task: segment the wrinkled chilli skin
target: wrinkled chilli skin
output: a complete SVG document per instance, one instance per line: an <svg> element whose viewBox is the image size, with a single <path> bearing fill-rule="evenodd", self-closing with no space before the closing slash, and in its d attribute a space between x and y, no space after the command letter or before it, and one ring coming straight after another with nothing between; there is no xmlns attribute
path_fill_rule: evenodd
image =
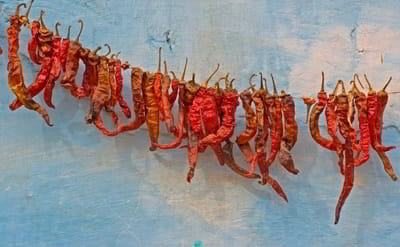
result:
<svg viewBox="0 0 400 247"><path fill-rule="evenodd" d="M55 82L59 79L61 71L61 37L59 36L53 36L52 44L52 48L53 52L51 59L51 69L47 84L44 90L44 99L46 104L50 107L54 109L56 108L52 102L52 92L55 86Z"/></svg>
<svg viewBox="0 0 400 247"><path fill-rule="evenodd" d="M255 112L251 106L252 102L252 94L248 89L240 93L240 98L245 112L246 124L245 130L241 133L240 133L236 139L236 142L244 156L248 164L251 165L254 155L249 143L251 139L253 139L257 132L257 118Z"/></svg>
<svg viewBox="0 0 400 247"><path fill-rule="evenodd" d="M123 84L124 86L123 80L124 82L123 74L123 70L129 69L129 65L121 63L121 60L117 59L115 64L116 74L116 81L117 85L116 90L117 99L118 103L124 114L126 118L131 118L131 111L126 101L124 100L123 95Z"/></svg>
<svg viewBox="0 0 400 247"><path fill-rule="evenodd" d="M19 14L19 9L21 5L17 7L17 13L9 18L10 25L7 30L8 44L8 63L7 67L8 71L8 85L10 89L16 97L27 109L35 111L39 113L45 121L47 125L52 126L50 118L46 110L32 99L29 95L26 87L24 81L23 70L23 66L20 59L19 52L19 45L20 41L19 37L21 29L21 26L25 24L22 18ZM27 20L29 12L24 16Z"/></svg>
<svg viewBox="0 0 400 247"><path fill-rule="evenodd" d="M41 67L39 72L37 73L35 81L27 88L28 92L30 98L32 98L39 94L45 87L48 82L50 74L52 67L52 57L53 51L52 47L53 37L53 32L48 29L45 25L43 21L43 17L44 11L41 11L40 19L41 21L41 25L36 37L37 43L37 49L36 53L39 58ZM9 106L10 110L15 110L22 106L22 103L17 99L12 102L13 103Z"/></svg>
<svg viewBox="0 0 400 247"><path fill-rule="evenodd" d="M344 178L344 183L336 206L335 219L335 223L336 225L339 221L340 217L340 213L343 206L353 187L354 179L354 174L353 153L352 144L353 146L352 140L348 137L346 140L344 147L345 157ZM347 122L347 117L346 120Z"/></svg>
<svg viewBox="0 0 400 247"><path fill-rule="evenodd" d="M146 121L148 128L148 132L151 143L158 143L159 133L159 122L160 124L159 115L159 110L158 101L155 92L155 83L158 79L156 74L149 73L147 72L146 78L142 82L142 87L145 105L146 113ZM150 146L150 151L155 151L156 147L153 145Z"/></svg>
<svg viewBox="0 0 400 247"><path fill-rule="evenodd" d="M80 43L73 41L69 41L69 43L66 62L64 75L60 83L62 87L63 87L70 90L72 95L76 97L78 96L76 91L77 89L76 81L76 77L79 67L80 55L80 51L81 47Z"/></svg>
<svg viewBox="0 0 400 247"><path fill-rule="evenodd" d="M41 63L40 60L38 56L38 38L40 27L40 22L36 20L32 22L31 27L31 35L32 37L30 41L29 39L28 46L28 53L30 58L32 62L38 65L42 64Z"/></svg>
<svg viewBox="0 0 400 247"><path fill-rule="evenodd" d="M284 93L280 96L281 100L282 110L284 121L284 134L281 140L280 149L278 153L278 157L281 165L288 171L294 174L298 174L299 170L295 168L295 165L292 157L290 153L291 150L294 146L297 140L298 126L295 117L295 104L292 97L288 94Z"/></svg>
<svg viewBox="0 0 400 247"><path fill-rule="evenodd" d="M137 129L141 127L146 121L146 114L145 103L143 95L142 84L143 81L147 80L147 73L144 73L142 69L137 67L132 67L131 72L131 85L132 99L135 115L135 119L131 122L125 125L118 126L117 132L120 133L127 131L132 131Z"/></svg>
<svg viewBox="0 0 400 247"><path fill-rule="evenodd" d="M336 101L336 96L334 93L329 95L329 99L328 99L325 111L325 117L328 130L328 133L331 137L333 142L336 147L336 153L339 159L338 164L340 171L341 174L344 175L344 168L343 159L344 161L343 145L337 135L337 124L336 107L337 99Z"/></svg>

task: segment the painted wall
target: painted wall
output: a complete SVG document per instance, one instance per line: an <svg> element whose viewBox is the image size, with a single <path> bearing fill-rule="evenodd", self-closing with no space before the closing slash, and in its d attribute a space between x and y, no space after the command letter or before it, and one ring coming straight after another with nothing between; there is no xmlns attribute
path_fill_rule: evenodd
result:
<svg viewBox="0 0 400 247"><path fill-rule="evenodd" d="M200 155L196 176L190 185L184 180L187 170L186 152L182 150L149 153L146 128L113 138L105 138L94 128L85 124L84 117L88 107L87 100L76 101L57 85L55 92L56 111L50 110L55 127L46 128L38 115L23 109L10 113L7 105L14 99L7 87L5 55L0 61L0 146L0 246L195 246L210 246L397 246L400 235L400 187L388 178L375 153L366 165L355 170L355 187L343 209L339 225L333 225L334 210L343 179L338 172L335 155L318 147L311 139L304 121L305 110L299 96L315 96L320 84L320 72L324 70L330 91L337 79L349 80L354 72L367 73L375 88L381 88L390 75L394 77L389 91L400 91L400 48L399 1L344 1L295 1L291 0L271 1L192 1L172 0L168 1L36 0L31 17L37 18L41 9L46 10L45 20L49 27L61 21L64 35L69 24L73 24L73 38L79 28L77 19L82 18L86 25L81 41L85 47L93 48L108 42L115 52L122 51L122 59L148 70L155 70L157 47L164 46L164 56L174 71L182 70L185 57L189 57L189 72L196 72L198 80L205 78L218 62L222 65L217 77L227 72L240 79L237 88L245 89L249 75L256 72L274 73L279 86L296 96L297 119L301 128L298 143L293 152L300 174L295 176L290 175L276 163L271 170L272 176L279 180L289 198L289 204L284 203L269 187L260 187L258 183L241 179L225 167L219 167L210 152ZM26 82L32 81L39 68L28 61L26 47L30 34L26 29L21 36L22 54ZM385 125L398 125L400 97L392 95L385 116ZM1 30L6 29L8 16L21 1L0 0ZM387 128L384 133L385 143L399 145L399 134L395 128ZM400 173L400 153L398 149L388 153L395 167ZM238 110L238 134L244 127L243 110ZM130 85L125 80L125 95L130 102ZM0 47L6 47L6 37L1 34ZM171 139L164 133L160 141L165 142ZM235 156L241 157L239 151L235 148ZM44 104L40 95L37 100Z"/></svg>

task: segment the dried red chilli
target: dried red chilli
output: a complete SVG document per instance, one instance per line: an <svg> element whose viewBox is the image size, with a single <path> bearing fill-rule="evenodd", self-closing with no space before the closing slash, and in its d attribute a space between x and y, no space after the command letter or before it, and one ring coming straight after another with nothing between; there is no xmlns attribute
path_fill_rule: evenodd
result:
<svg viewBox="0 0 400 247"><path fill-rule="evenodd" d="M359 91L356 85L355 80L352 81L353 85L351 92L354 96L355 103L358 113L358 117L360 133L360 140L359 142L363 155L361 158L354 160L354 166L359 166L365 163L369 158L369 152L370 136L368 120L368 114L367 99L365 94ZM354 80L356 77L359 82L358 74L354 74Z"/></svg>
<svg viewBox="0 0 400 247"><path fill-rule="evenodd" d="M213 142L217 144L223 141L226 143L222 149L224 162L232 171L241 176L250 179L254 179L261 177L257 174L253 173L249 173L249 171L240 167L236 162L233 156L233 144L229 138L233 133L233 129L231 133L231 124L235 122L235 117L236 105L238 105L238 100L239 96L235 90L233 90L232 85L233 80L230 81L228 80L229 72L226 76L219 79L216 84L216 88L214 93L216 98L218 111L220 114L222 126L218 130L215 134L209 135L202 140L212 139ZM226 90L222 91L219 86L219 82L224 79L225 81L225 86ZM253 157L252 152L250 146L248 146L250 152L252 156L248 162L250 167ZM230 101L234 98L232 96L236 97L236 101ZM251 99L251 93L248 91L250 99ZM233 122L229 119L233 117ZM254 113L254 121L256 121Z"/></svg>
<svg viewBox="0 0 400 247"><path fill-rule="evenodd" d="M258 182L262 185L269 184L274 189L276 193L280 196L287 202L288 202L287 196L285 195L284 191L278 182L273 178L269 175L269 171L267 166L265 162L266 155L265 150L265 144L267 140L268 136L268 126L264 125L268 122L264 120L265 115L266 117L265 111L268 111L268 106L274 103L268 92L268 88L264 91L263 81L263 77L261 71L260 74L261 78L260 81L261 85L259 90L254 93L252 98L256 106L257 126L257 135L255 141L256 156L254 157L252 166L255 167L255 163L257 163L259 167L261 173L262 179Z"/></svg>
<svg viewBox="0 0 400 247"><path fill-rule="evenodd" d="M252 162L254 158L254 155L249 143L251 139L253 139L257 132L257 117L251 105L253 101L252 96L250 90L251 88L254 94L255 91L254 86L251 82L252 78L256 76L256 74L252 74L249 80L250 87L239 94L245 112L246 122L246 126L244 131L236 138L236 142L239 148L243 154L248 164L248 175L253 174L255 168L252 167Z"/></svg>
<svg viewBox="0 0 400 247"><path fill-rule="evenodd" d="M22 6L26 7L25 3L17 5L16 13L9 18L10 25L7 30L8 38L8 63L7 67L8 71L8 85L10 89L16 97L27 109L36 111L40 114L45 121L47 125L52 126L50 118L46 110L36 102L29 96L28 91L24 83L23 66L20 59L19 52L19 37L22 25L26 26L29 22L28 18L31 7L29 7L25 15L20 16L20 9ZM31 1L31 6L34 1Z"/></svg>
<svg viewBox="0 0 400 247"><path fill-rule="evenodd" d="M111 53L110 47L106 44L109 49L108 54L99 57L100 62L98 68L98 83L92 96L89 114L86 118L87 123L94 123L97 128L106 136L114 136L115 132L111 132L105 128L103 121L100 115L101 111L104 109L108 110L111 114L116 114L112 110L106 109L108 103L110 99L110 93L111 89L109 80L110 80L108 64L108 60L107 56ZM113 123L119 127L118 123Z"/></svg>
<svg viewBox="0 0 400 247"><path fill-rule="evenodd" d="M290 153L297 141L298 130L298 126L295 117L295 104L292 96L289 94L287 94L283 89L280 96L284 121L284 134L281 139L280 149L278 153L278 157L281 165L287 170L292 173L296 175L299 171L295 166L293 159Z"/></svg>
<svg viewBox="0 0 400 247"><path fill-rule="evenodd" d="M340 217L340 213L343 206L353 187L354 179L354 170L353 151L353 147L352 149L353 144L351 139L349 138L345 138L346 140L344 146L345 159L344 176L344 183L336 206L335 217L335 223L336 225L339 221ZM346 121L347 123L347 118Z"/></svg>
<svg viewBox="0 0 400 247"><path fill-rule="evenodd" d="M40 62L41 66L40 71L37 73L35 81L28 87L28 94L30 98L34 97L43 90L47 83L50 73L52 66L52 39L53 35L52 31L48 30L44 23L43 19L44 11L42 10L40 14L40 20L41 26L37 37L38 43L38 54L40 58ZM17 109L22 106L22 103L17 99L10 104L9 108L13 111Z"/></svg>
<svg viewBox="0 0 400 247"><path fill-rule="evenodd" d="M118 134L123 132L135 130L139 128L146 122L146 113L145 104L143 96L142 83L143 81L147 80L147 75L142 69L137 67L133 67L131 71L131 82L132 100L134 108L135 114L135 119L131 122L127 124L118 126L116 131L110 133L109 136L114 136Z"/></svg>
<svg viewBox="0 0 400 247"><path fill-rule="evenodd" d="M172 112L172 107L169 101L169 90L171 83L170 77L169 77L168 73L167 64L165 60L164 62L164 74L161 83L161 97L162 107L161 111L163 112L164 120L165 121L168 132L175 133L176 133L176 128L174 124Z"/></svg>
<svg viewBox="0 0 400 247"><path fill-rule="evenodd" d="M216 102L215 99L215 94L211 91L206 89L209 81L219 68L219 63L217 69L199 86L195 81L195 74L193 74L193 78L186 86L186 88L194 97L188 113L188 119L190 124L189 133L189 140L188 144L189 154L189 171L187 175L187 181L190 182L194 175L194 171L196 166L197 156L197 152L204 152L207 146L199 142L205 137L203 136L216 132L219 127ZM210 145L216 156L220 165L224 165L223 152L219 143ZM204 132L202 128L202 127L204 127Z"/></svg>
<svg viewBox="0 0 400 247"><path fill-rule="evenodd" d="M232 86L234 79L232 79L229 84L229 85L225 90L223 96L223 100L220 108L222 112L223 116L221 124L219 128L213 133L209 134L200 141L200 144L211 145L218 145L224 141L229 139L233 134L234 130L236 126L236 122L235 117L236 109L239 104L238 100L239 96L236 91Z"/></svg>
<svg viewBox="0 0 400 247"><path fill-rule="evenodd" d="M160 71L161 69L161 46L159 50L158 68L156 74L150 73L145 73L142 83L143 96L144 98L146 113L146 121L148 128L148 132L151 143L149 150L151 151L155 151L156 147L153 143L158 143L159 133L160 117L159 98L156 93L157 90L160 89L162 75ZM161 98L161 92L160 95Z"/></svg>
<svg viewBox="0 0 400 247"><path fill-rule="evenodd" d="M265 101L272 119L271 134L272 141L271 146L271 150L268 155L266 162L267 167L271 166L280 150L281 138L283 130L282 123L282 116L281 103L277 93L275 82L273 77L271 73L271 77L273 85L273 92L272 96L266 96ZM266 103L270 101L272 103Z"/></svg>
<svg viewBox="0 0 400 247"><path fill-rule="evenodd" d="M67 55L67 59L65 65L65 69L63 77L60 83L62 87L63 87L69 90L73 96L79 98L83 97L82 95L78 94L77 89L78 88L76 84L76 77L79 67L80 56L81 44L79 43L79 39L81 34L83 30L84 25L82 19L77 21L81 24L81 28L75 41L69 41Z"/></svg>
<svg viewBox="0 0 400 247"><path fill-rule="evenodd" d="M321 89L317 96L318 97L318 101L311 110L309 122L309 127L312 138L321 146L327 149L332 151L336 151L337 150L337 146L335 142L327 139L321 136L318 123L319 122L319 118L321 114L324 110L327 104L328 99L327 96L326 92L324 90L324 75L322 71L322 78ZM305 103L310 101L305 100Z"/></svg>
<svg viewBox="0 0 400 247"><path fill-rule="evenodd" d="M44 91L44 100L47 105L52 108L56 108L55 107L52 102L52 91L54 88L56 80L60 77L61 69L61 38L59 33L58 26L61 24L57 22L55 27L56 29L56 34L57 35L53 36L52 43L52 51L53 51L51 59L51 63L52 65L50 73Z"/></svg>
<svg viewBox="0 0 400 247"><path fill-rule="evenodd" d="M186 57L186 60L183 73L181 75L180 81L178 81L179 91L179 124L177 130L177 135L176 139L172 142L168 144L162 144L154 143L155 146L161 149L170 149L177 148L181 143L181 142L185 135L184 130L185 128L187 132L187 124L185 124L189 121L187 120L188 116L189 108L192 102L193 101L185 102L185 98L188 93L186 92L185 85L186 84L184 80L185 74L186 72L188 59ZM173 81L174 81L176 77L175 73L173 73Z"/></svg>
<svg viewBox="0 0 400 247"><path fill-rule="evenodd" d="M338 164L340 171L341 174L344 175L344 166L343 162L344 156L342 144L340 140L337 135L337 116L335 111L336 109L336 102L337 104L336 94L338 87L338 86L342 83L338 82L334 90L329 96L328 100L327 101L325 112L325 118L329 135L331 136L333 142L336 147L336 153L339 159Z"/></svg>
<svg viewBox="0 0 400 247"><path fill-rule="evenodd" d="M65 73L66 71L66 64L68 56L68 50L70 39L70 34L72 26L70 25L69 24L68 29L67 37L62 40L61 44L60 57L61 67L63 72Z"/></svg>
<svg viewBox="0 0 400 247"><path fill-rule="evenodd" d="M31 33L32 37L30 41L29 39L28 46L28 53L30 58L33 63L40 65L41 63L37 53L38 43L38 38L40 27L40 22L36 20L34 20L31 25Z"/></svg>
<svg viewBox="0 0 400 247"><path fill-rule="evenodd" d="M371 86L370 82L369 82L367 77L364 73L364 77L368 84L369 88L367 99L368 113L368 119L370 135L371 143L372 147L378 152L386 152L391 150L395 148L395 146L390 146L386 147L378 143L376 129L377 131L376 124L376 120L378 112L378 98L376 92Z"/></svg>
<svg viewBox="0 0 400 247"><path fill-rule="evenodd" d="M382 90L379 91L376 95L377 100L376 113L376 120L375 125L376 129L375 132L376 136L375 140L378 146L384 149L384 147L380 141L382 128L381 129L383 118L383 112L387 102L388 96L385 90L391 81L391 77ZM383 164L385 172L390 176L393 181L397 181L397 177L390 160L386 154L384 150L380 150L373 147L376 152L381 160ZM372 89L372 92L368 94L367 102L369 108L374 100L374 94ZM373 120L373 109L368 108L368 118L369 122ZM371 90L372 88L370 83L365 74L364 76ZM373 141L374 138L371 138L371 146ZM371 123L369 123L369 128L371 128ZM370 130L370 135L374 134ZM392 145L387 148L393 147ZM370 102L368 102L368 99L370 99Z"/></svg>
<svg viewBox="0 0 400 247"><path fill-rule="evenodd" d="M123 70L127 70L130 67L128 62L126 62L122 64L120 59L118 59L118 53L115 65L116 73L116 81L117 85L116 89L117 99L120 107L127 118L131 118L131 111L127 103L124 99L123 96L123 84L124 86L123 79Z"/></svg>
<svg viewBox="0 0 400 247"><path fill-rule="evenodd" d="M187 119L188 147L187 145L188 151L188 162L189 170L186 177L187 182L191 183L191 179L194 177L194 173L197 162L198 144L198 140L202 138L204 134L201 130L201 114L199 109L196 109L202 106L200 105L193 105L195 97L196 97L200 87L195 81L195 73L193 73L192 80L185 84L185 88L183 100L185 106L187 111ZM197 121L199 122L197 127ZM193 107L195 109L192 111Z"/></svg>
<svg viewBox="0 0 400 247"><path fill-rule="evenodd" d="M352 142L352 146L353 150L357 151L361 151L360 145L358 144L357 143L357 135L355 130L352 126L350 122L348 121L349 111L350 106L349 101L348 95L347 95L345 90L343 81L340 80L340 81L342 85L342 93L337 96L337 104L336 113L338 121L339 131L342 136L346 139L350 139ZM349 106L345 107L345 102Z"/></svg>

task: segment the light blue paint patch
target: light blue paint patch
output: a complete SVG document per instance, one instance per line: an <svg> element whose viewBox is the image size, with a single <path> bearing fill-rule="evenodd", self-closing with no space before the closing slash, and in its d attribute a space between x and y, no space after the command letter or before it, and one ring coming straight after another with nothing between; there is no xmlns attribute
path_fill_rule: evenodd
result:
<svg viewBox="0 0 400 247"><path fill-rule="evenodd" d="M199 240L195 241L195 243L193 245L193 247L204 247L203 242Z"/></svg>
<svg viewBox="0 0 400 247"><path fill-rule="evenodd" d="M400 237L400 186L388 178L378 157L373 152L369 162L355 171L355 186L343 209L339 225L333 225L334 210L343 181L338 170L335 154L322 149L311 139L305 122L305 108L299 96L315 96L320 84L320 70L326 71L326 88L331 91L338 79L349 80L354 72L367 73L378 89L391 74L394 78L389 90L400 91L399 80L400 49L396 45L400 37L400 25L398 21L399 1L293 1L246 1L242 0L220 1L184 1L96 0L90 1L68 0L50 1L36 0L30 16L36 20L41 9L46 10L45 21L48 27L53 27L57 21L62 22L61 33L65 34L69 24L73 25L72 38L79 30L78 18L85 20L85 28L80 40L85 47L93 48L108 42L115 52L122 51L121 58L147 70L156 70L158 45L163 47L163 55L172 71L182 72L185 58L189 58L188 76L195 71L199 81L205 78L218 62L222 66L215 79L230 71L236 79L238 90L246 89L248 76L261 70L266 75L273 73L280 89L287 90L295 96L300 135L292 153L301 174L293 177L275 162L269 173L280 182L289 198L289 204L284 203L270 188L238 177L225 167L219 167L211 151L200 155L192 184L186 184L187 154L184 149L148 152L147 128L113 138L104 137L92 126L85 124L84 117L88 109L88 100L76 101L57 84L54 93L56 110L48 110L55 124L53 128L46 127L38 115L25 109L10 113L7 106L14 98L7 86L7 53L0 62L0 246L197 246L322 246L396 246ZM31 82L39 68L28 61L26 45L31 33L24 29L21 34L21 56L24 66L26 84ZM394 95L390 99L385 116L385 125L398 124L400 100ZM0 29L7 29L6 19L20 1L0 1ZM384 144L400 146L400 135L394 127L384 130ZM400 150L388 152L395 170L400 171ZM129 70L125 76L124 96L131 102ZM245 127L242 108L238 110L237 134ZM172 141L162 125L160 142ZM245 166L239 150L235 145L234 156ZM0 47L7 47L6 37L0 33ZM83 66L76 82L82 82ZM44 106L42 95L35 98ZM384 54L384 64L380 63L380 54ZM322 134L326 136L326 129L321 127Z"/></svg>

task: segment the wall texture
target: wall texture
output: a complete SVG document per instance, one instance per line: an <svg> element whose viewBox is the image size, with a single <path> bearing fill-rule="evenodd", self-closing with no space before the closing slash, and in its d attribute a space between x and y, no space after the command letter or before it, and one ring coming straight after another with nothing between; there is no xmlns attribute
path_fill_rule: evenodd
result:
<svg viewBox="0 0 400 247"><path fill-rule="evenodd" d="M82 18L86 23L81 42L90 49L107 42L133 65L155 71L157 47L161 46L172 70L182 70L185 57L189 57L189 72L196 72L198 80L205 78L218 61L222 66L217 77L229 72L238 79L237 89L245 89L249 74L256 72L274 73L279 86L296 96L297 119L301 127L299 141L293 152L300 174L296 176L289 175L276 163L270 173L279 180L289 198L289 204L284 203L271 189L240 178L224 167L219 167L209 151L199 157L197 174L190 186L184 179L187 169L186 152L182 150L149 153L146 128L113 138L106 138L91 126L85 125L84 116L89 104L86 100L76 101L57 85L55 92L56 111L50 110L55 127L46 128L38 115L23 109L10 113L7 105L14 99L7 87L5 55L0 61L0 161L0 246L168 246L299 246L397 246L400 237L398 209L400 205L400 187L388 178L375 153L366 165L355 170L355 187L343 209L340 225L333 225L334 209L343 179L338 172L335 155L318 147L311 139L304 121L305 110L299 96L315 96L320 84L320 72L324 69L329 91L338 79L349 80L354 72L367 73L375 88L381 88L390 75L394 77L388 91L400 91L400 48L399 1L346 0L326 1L246 1L242 0L210 1L68 0L35 0L31 18L37 18L41 9L46 10L45 20L49 27L61 21L64 35L69 24L73 25L73 38L79 28L77 20ZM385 143L399 145L399 134L394 126L398 125L400 97L392 95L385 117ZM21 35L22 55L24 61L26 82L32 81L38 68L28 61L26 47L30 34L26 29ZM1 29L6 29L8 16L21 1L0 0ZM400 153L398 149L388 153L394 166L400 173ZM244 126L243 111L239 109L237 134ZM125 80L125 93L129 102L130 85ZM0 35L0 47L6 47L6 36ZM165 142L171 138L163 134L160 140ZM40 95L37 101L44 103Z"/></svg>

